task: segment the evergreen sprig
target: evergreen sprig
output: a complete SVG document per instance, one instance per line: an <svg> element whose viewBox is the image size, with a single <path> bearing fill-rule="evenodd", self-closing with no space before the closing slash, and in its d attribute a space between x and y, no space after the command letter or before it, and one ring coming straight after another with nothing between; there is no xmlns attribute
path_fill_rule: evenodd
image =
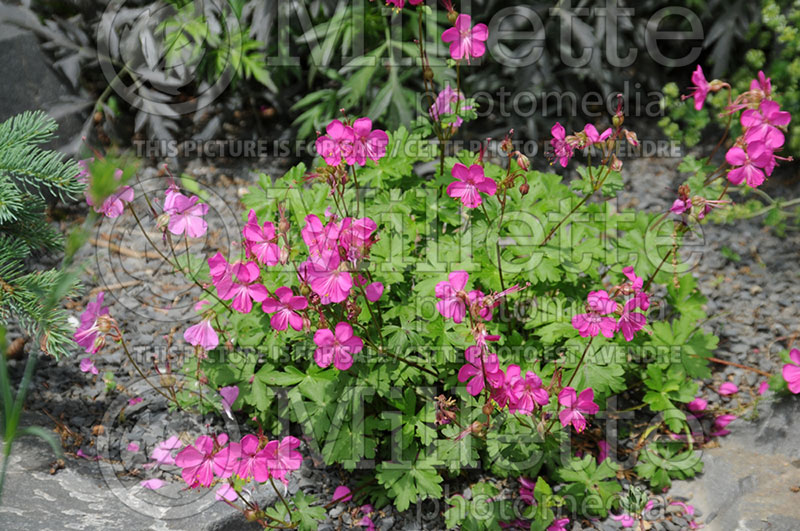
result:
<svg viewBox="0 0 800 531"><path fill-rule="evenodd" d="M66 296L73 295L77 283L73 277L55 269L31 272L26 266L26 261L36 253L57 251L63 247L63 237L48 221L45 214L46 201L54 199L65 200L72 199L82 192L84 186L75 178L81 168L72 160L65 161L62 153L39 147L53 138L58 125L53 119L41 111L22 113L0 124L0 325L15 320L26 333L36 338L43 351L56 356L67 353L71 332L65 312L46 303L47 295L57 288Z"/></svg>

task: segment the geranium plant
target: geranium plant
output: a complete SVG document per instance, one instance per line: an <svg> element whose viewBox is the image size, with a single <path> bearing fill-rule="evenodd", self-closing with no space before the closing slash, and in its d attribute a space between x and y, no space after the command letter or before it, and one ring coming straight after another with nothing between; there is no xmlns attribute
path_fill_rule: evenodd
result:
<svg viewBox="0 0 800 531"><path fill-rule="evenodd" d="M274 528L312 528L325 511L303 492L273 508L259 507L245 496L247 482L284 481L302 462L300 447L352 472L352 488L342 495L370 499L363 515L391 501L400 511L425 498L442 498L444 479L456 479L472 468L500 477L522 477L524 509L512 519L510 504L493 485L481 481L472 489L485 495L484 519L474 517L464 497L448 497L447 525L494 529L502 520L536 529L563 529L571 520L612 515L634 525L647 505L640 495L621 499L618 474L633 473L656 489L668 486L673 478L691 477L703 468L695 446L709 436L701 427L696 379L710 377L708 363L718 339L703 329L705 301L679 251L684 240L713 208L725 208L731 186L757 186L772 173L790 117L771 100L773 89L762 75L747 92L731 98L728 110L745 128L718 166L690 159L681 168L694 174L678 191L670 211L650 212L616 208L613 199L622 186L623 163L615 153L622 143L638 144L636 133L624 127L625 114L621 104L605 128L591 123L571 134L555 123L547 156L564 168L574 166L579 177L569 180L562 173L533 171L527 157L515 148L511 132L500 144L501 163L489 162L484 150L449 152L448 143L459 127L474 116L459 79L461 68L481 68L475 62L485 51L487 28L458 13L440 39L448 45L456 77L456 90L424 74L431 89L429 115L417 118L413 130L382 131L366 117L345 116L328 124L316 143L319 156L313 169L300 163L279 179L264 175L243 199L245 210L237 254L178 255L175 243L204 235L206 206L171 183L163 197L148 199L152 217L173 252L162 257L203 289L196 322L183 335L196 350L181 370L221 392L226 411L243 410L254 432L232 442L225 433L204 434L191 445L164 450L190 488L216 488L218 498L240 507L247 518ZM603 427L619 401L653 414L647 427L627 425L624 432L638 439L634 471L619 469L617 441ZM97 354L107 337L124 344L124 336L99 299L88 308L74 339L91 354ZM179 407L209 409L211 401L190 390L172 386L162 393ZM699 107L709 92L731 89L724 81L706 82L699 69L691 94ZM796 355L783 371L791 391L797 392ZM721 410L712 428L719 435L733 413ZM429 70L421 35L418 43L423 73ZM146 235L146 219L126 204ZM130 191L113 196L125 206Z"/></svg>

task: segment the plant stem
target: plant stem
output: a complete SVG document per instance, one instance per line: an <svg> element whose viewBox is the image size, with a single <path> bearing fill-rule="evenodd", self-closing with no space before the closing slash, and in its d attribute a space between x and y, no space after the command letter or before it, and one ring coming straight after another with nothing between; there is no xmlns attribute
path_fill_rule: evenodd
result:
<svg viewBox="0 0 800 531"><path fill-rule="evenodd" d="M126 343L124 337L120 336L120 343L129 361L131 362L135 369L148 385L170 402L174 402L179 409L183 410L183 409L178 402L174 400L151 382L144 373L134 359L130 353Z"/></svg>
<svg viewBox="0 0 800 531"><path fill-rule="evenodd" d="M581 207L589 198L593 194L586 194L581 201L574 206L565 216L565 217L560 220L558 224L551 229L547 235L539 245L540 247L545 245L552 237L555 233L571 215Z"/></svg>
<svg viewBox="0 0 800 531"><path fill-rule="evenodd" d="M284 505L287 511L288 515L291 515L291 509L288 503L277 487L271 475L269 478L272 486L278 496Z"/></svg>

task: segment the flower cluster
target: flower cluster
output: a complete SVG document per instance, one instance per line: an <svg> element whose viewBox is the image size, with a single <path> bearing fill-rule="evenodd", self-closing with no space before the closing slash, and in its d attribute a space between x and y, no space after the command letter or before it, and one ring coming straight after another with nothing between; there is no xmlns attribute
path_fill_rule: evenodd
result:
<svg viewBox="0 0 800 531"><path fill-rule="evenodd" d="M188 488L209 487L217 480L226 480L234 476L246 481L251 479L261 484L272 479L277 479L288 485L288 473L299 469L302 463L302 456L297 450L301 443L296 437L288 436L280 440L268 440L265 436L246 435L238 442L230 442L226 433L214 436L199 436L193 444L184 446L172 460L177 467L181 468L181 475ZM162 458L166 458L165 454L171 457L171 453L162 451ZM227 489L220 493L225 498Z"/></svg>
<svg viewBox="0 0 800 531"><path fill-rule="evenodd" d="M497 355L490 352L488 341L499 341L500 336L488 334L485 323L492 320L493 311L508 294L521 290L520 286L514 286L502 292L486 295L479 290L465 291L469 276L465 271L455 271L450 273L447 281L440 282L436 285L437 309L443 317L451 319L456 323L462 323L468 315L474 343L465 350L465 361L458 373L458 380L466 385L466 390L475 397L485 390L500 409L508 407L509 413L533 414L536 410L549 404L551 388L545 387L539 376L532 371L523 372L520 366L512 363L504 370L501 366ZM594 393L592 389L584 389L578 397L574 388L564 387L558 396L559 404L564 407L559 416L563 426L573 425L577 431L582 431L586 425L583 414L595 414L599 409L593 401ZM441 407L441 424L448 423L453 412Z"/></svg>
<svg viewBox="0 0 800 531"><path fill-rule="evenodd" d="M331 121L326 128L326 135L319 136L316 141L316 149L328 165L335 167L340 166L343 160L349 166L357 165L364 166L367 158L374 161L378 161L385 156L388 143L388 136L385 131L372 128L372 121L367 117L355 119L350 126L338 120Z"/></svg>
<svg viewBox="0 0 800 531"><path fill-rule="evenodd" d="M349 323L361 313L358 299L361 295L368 304L381 298L384 288L383 283L371 281L369 272L362 273L363 263L369 259L371 248L377 240L377 224L370 218L339 218L328 210L325 224L317 215L309 214L300 233L308 251L307 259L296 266L301 295L297 294L288 286L280 286L271 291L261 282L261 268L288 263L291 250L289 233L290 225L282 210L277 229L272 222L259 223L256 213L252 209L242 232L246 259L230 264L220 252L208 259L209 271L218 297L224 301L230 300L232 309L242 313L250 313L255 303L261 303L262 311L271 315L270 324L276 331L285 331L290 327L297 331L312 329L312 317L316 315L318 326L313 338L317 347L313 357L319 366L325 368L331 365L340 370L347 370L353 365L353 355L361 351L364 345ZM187 341L206 350L218 346L218 337L210 323L213 313L209 313L202 322L189 328L184 335ZM341 303L346 317L330 329L323 307Z"/></svg>
<svg viewBox="0 0 800 531"><path fill-rule="evenodd" d="M621 332L626 341L631 341L636 333L646 325L646 315L636 310L647 311L650 304L649 295L643 291L643 280L635 274L633 267L629 266L622 269L628 281L612 288L610 293L604 290L595 291L588 293L586 307L587 313L573 315L572 324L582 337L594 337L600 334L610 339L614 337L616 332ZM616 298L626 298L625 302L617 302Z"/></svg>
<svg viewBox="0 0 800 531"><path fill-rule="evenodd" d="M761 70L756 79L751 80L750 89L741 94L727 106L726 113L732 114L741 110L740 122L743 132L726 154L725 159L731 168L726 175L730 183L736 185L744 183L754 188L762 184L767 176L771 175L779 160L792 160L778 156L774 153L784 145L785 138L781 129L785 129L792 119L789 112L780 110L779 104L772 99L772 89L771 80ZM699 65L692 76L693 87L689 96L694 98L696 110L700 110L709 92L714 92L730 85L717 80L709 82L704 77L702 69Z"/></svg>
<svg viewBox="0 0 800 531"><path fill-rule="evenodd" d="M615 141L618 136L624 136L627 142L633 146L638 146L638 139L635 133L626 129L620 129L622 118L621 108L614 117L618 129L606 128L601 134L593 124L586 124L582 131L576 132L568 136L564 127L558 121L551 127L551 133L553 137L550 141L552 151L549 155L560 163L561 167L566 167L577 150L582 150L593 146L604 147L611 141Z"/></svg>

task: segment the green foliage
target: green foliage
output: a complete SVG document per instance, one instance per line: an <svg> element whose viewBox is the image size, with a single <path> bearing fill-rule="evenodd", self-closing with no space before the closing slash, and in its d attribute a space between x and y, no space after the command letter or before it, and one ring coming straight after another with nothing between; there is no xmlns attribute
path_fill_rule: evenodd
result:
<svg viewBox="0 0 800 531"><path fill-rule="evenodd" d="M41 112L25 112L0 124L0 324L8 323L12 319L16 320L25 332L33 336L44 351L55 356L66 354L71 334L64 311L54 307L45 307L44 300L53 290L59 289L63 297L73 295L76 280L58 270L29 271L25 261L39 253L56 251L63 248L64 240L48 221L45 214L46 201L55 198L64 200L76 197L84 188L75 178L80 169L76 163L63 160L63 154L38 147L53 138L57 126L54 120Z"/></svg>

